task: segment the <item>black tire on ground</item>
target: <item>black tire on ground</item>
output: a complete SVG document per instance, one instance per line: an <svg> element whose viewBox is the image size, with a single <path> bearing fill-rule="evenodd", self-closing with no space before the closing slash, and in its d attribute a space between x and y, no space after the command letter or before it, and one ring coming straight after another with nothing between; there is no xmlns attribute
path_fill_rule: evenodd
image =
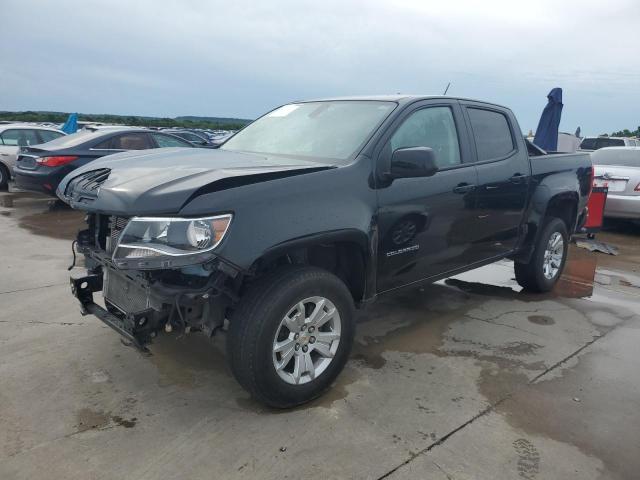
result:
<svg viewBox="0 0 640 480"><path fill-rule="evenodd" d="M355 328L355 310L352 297L346 285L336 276L319 268L307 266L288 266L260 279L248 289L232 316L227 337L227 358L231 371L237 380L256 400L274 408L288 408L305 403L319 396L331 385L343 368L347 360L352 346ZM311 297L323 297L333 303L340 317L340 338L333 357L324 370L315 379L299 384L288 383L277 373L273 358L274 341L282 320L298 303Z"/></svg>
<svg viewBox="0 0 640 480"><path fill-rule="evenodd" d="M551 217L545 223L536 245L532 256L530 262L526 264L515 262L514 267L517 281L524 289L535 292L548 292L553 288L561 275L566 262L569 240L566 224L559 218ZM562 237L563 242L562 257L557 273L551 278L545 277L544 270L545 252L551 238L555 233L559 233Z"/></svg>
<svg viewBox="0 0 640 480"><path fill-rule="evenodd" d="M0 164L0 190L6 190L8 186L8 182L10 177L8 169L4 166L5 165Z"/></svg>

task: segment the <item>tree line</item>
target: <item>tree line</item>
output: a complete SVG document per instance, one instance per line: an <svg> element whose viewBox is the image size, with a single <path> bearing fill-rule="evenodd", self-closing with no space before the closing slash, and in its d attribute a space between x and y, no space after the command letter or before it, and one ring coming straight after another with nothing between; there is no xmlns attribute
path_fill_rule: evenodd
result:
<svg viewBox="0 0 640 480"><path fill-rule="evenodd" d="M621 130L621 131L614 132L609 136L618 137L640 137L640 125L636 130L632 131L628 129Z"/></svg>
<svg viewBox="0 0 640 480"><path fill-rule="evenodd" d="M133 126L158 127L185 128L196 128L218 130L236 130L245 126L250 121L241 119L219 120L200 119L202 120L131 116L127 116L107 114L78 114L78 121L95 122L113 124L121 124ZM47 112L25 111L23 112L0 112L0 120L23 122L48 123L56 123L63 124L67 119L69 114L60 112Z"/></svg>

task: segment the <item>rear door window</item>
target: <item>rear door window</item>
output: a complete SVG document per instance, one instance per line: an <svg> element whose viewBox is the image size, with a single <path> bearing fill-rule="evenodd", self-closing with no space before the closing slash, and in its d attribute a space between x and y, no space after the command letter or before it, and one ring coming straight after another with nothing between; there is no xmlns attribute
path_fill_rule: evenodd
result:
<svg viewBox="0 0 640 480"><path fill-rule="evenodd" d="M27 146L41 144L34 130L30 129L19 129L10 129L3 132L0 136L3 145L18 146L22 147Z"/></svg>
<svg viewBox="0 0 640 480"><path fill-rule="evenodd" d="M515 150L515 145L507 117L503 113L491 110L468 107L467 110L471 124L477 152L477 161L484 161L494 160L506 157Z"/></svg>
<svg viewBox="0 0 640 480"><path fill-rule="evenodd" d="M45 143L65 135L63 133L47 130L38 130L37 132L41 139L42 143Z"/></svg>
<svg viewBox="0 0 640 480"><path fill-rule="evenodd" d="M156 147L151 142L147 133L127 133L119 135L112 138L110 144L110 149L127 150L142 150Z"/></svg>

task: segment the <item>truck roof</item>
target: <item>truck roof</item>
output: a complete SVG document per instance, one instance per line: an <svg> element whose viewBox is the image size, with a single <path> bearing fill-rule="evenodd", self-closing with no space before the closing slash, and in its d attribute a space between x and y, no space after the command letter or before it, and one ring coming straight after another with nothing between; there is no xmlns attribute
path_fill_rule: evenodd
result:
<svg viewBox="0 0 640 480"><path fill-rule="evenodd" d="M385 95L373 95L351 96L334 97L320 98L308 100L296 101L291 103L302 103L320 101L387 101L396 102L402 104L411 103L418 100L439 99L456 100L469 101L497 106L503 108L508 108L501 105L481 100L453 96L433 95L403 94L389 94Z"/></svg>

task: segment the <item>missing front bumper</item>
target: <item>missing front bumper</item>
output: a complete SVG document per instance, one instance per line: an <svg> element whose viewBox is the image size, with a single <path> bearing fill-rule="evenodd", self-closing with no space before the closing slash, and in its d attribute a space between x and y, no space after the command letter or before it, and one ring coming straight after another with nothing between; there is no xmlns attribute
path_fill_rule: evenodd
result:
<svg viewBox="0 0 640 480"><path fill-rule="evenodd" d="M156 315L155 310L149 309L134 313L124 313L117 315L110 312L93 301L93 293L103 289L103 280L102 275L88 275L80 278L70 278L72 294L80 301L82 315L92 314L133 344L137 348L142 351L147 352L145 345L150 342L157 329L157 322L152 321Z"/></svg>

